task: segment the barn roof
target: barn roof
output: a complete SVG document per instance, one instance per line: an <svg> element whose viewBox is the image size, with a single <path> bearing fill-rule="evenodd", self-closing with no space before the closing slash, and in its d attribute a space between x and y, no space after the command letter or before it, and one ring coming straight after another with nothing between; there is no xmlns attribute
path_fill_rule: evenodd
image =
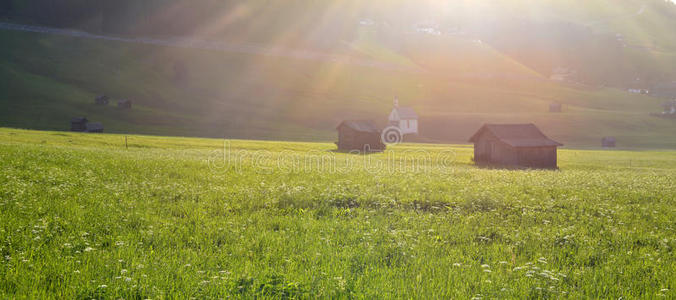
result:
<svg viewBox="0 0 676 300"><path fill-rule="evenodd" d="M485 124L481 129L470 138L469 142L476 142L485 131L489 131L497 138L503 142L513 147L532 147L555 146L562 146L564 145L551 139L546 136L533 124Z"/></svg>
<svg viewBox="0 0 676 300"><path fill-rule="evenodd" d="M346 120L342 122L336 127L339 128L345 126L354 130L357 131L361 132L380 133L380 131L373 121L369 120Z"/></svg>
<svg viewBox="0 0 676 300"><path fill-rule="evenodd" d="M418 116L414 109L410 107L396 107L395 109L400 119L404 120L411 119L418 119Z"/></svg>

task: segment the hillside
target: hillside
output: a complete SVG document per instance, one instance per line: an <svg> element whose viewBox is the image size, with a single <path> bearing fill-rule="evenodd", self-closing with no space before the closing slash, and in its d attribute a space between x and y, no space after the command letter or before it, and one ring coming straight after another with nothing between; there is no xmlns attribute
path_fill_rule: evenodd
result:
<svg viewBox="0 0 676 300"><path fill-rule="evenodd" d="M370 118L383 124L395 97L416 109L421 116L421 133L424 141L464 142L484 122L534 122L552 137L571 147L596 147L603 136L617 136L620 148L676 148L674 120L650 117L648 113L660 111L664 99L628 94L621 89L676 79L676 42L668 29L675 27L669 6L663 9L659 1L624 1L617 5L608 1L594 0L581 7L562 1L507 1L500 6L478 5L460 1L457 7L422 5L410 7L408 19L395 17L406 1L396 1L384 6L343 3L335 7L311 6L302 14L293 13L304 1L285 7L254 6L255 1L240 5L240 11L225 25L208 18L193 25L203 29L191 32L193 38L225 43L227 50L209 50L152 45L0 30L0 42L11 47L0 48L0 105L0 126L67 131L69 118L80 115L104 123L107 132L264 139L334 140L333 127L342 119ZM134 100L134 110L125 111L93 105L93 99L100 94ZM575 81L590 83L555 83L548 80L552 68L562 66L579 71ZM417 32L411 24L424 19L445 32L440 35ZM551 102L564 103L564 113L552 115L546 111ZM172 36L153 35L151 29L136 34L172 41ZM8 17L10 21L40 22L25 15ZM312 11L323 11L325 18L318 21ZM291 21L295 15L294 27L273 25ZM360 25L360 20L371 18L375 25ZM273 14L276 8L280 10L276 18L262 18ZM473 13L462 19L458 15L469 10ZM27 9L23 4L14 6L15 10ZM338 19L344 27L334 29ZM117 34L95 31L109 37ZM86 28L83 23L68 26ZM120 35L132 41L136 36ZM163 20L149 17L146 22ZM617 39L619 33L626 47Z"/></svg>

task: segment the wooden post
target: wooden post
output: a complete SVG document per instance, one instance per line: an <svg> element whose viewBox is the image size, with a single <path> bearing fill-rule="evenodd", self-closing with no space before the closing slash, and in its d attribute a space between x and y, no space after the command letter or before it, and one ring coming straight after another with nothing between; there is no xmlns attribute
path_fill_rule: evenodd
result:
<svg viewBox="0 0 676 300"><path fill-rule="evenodd" d="M128 150L127 136L125 134L125 149Z"/></svg>

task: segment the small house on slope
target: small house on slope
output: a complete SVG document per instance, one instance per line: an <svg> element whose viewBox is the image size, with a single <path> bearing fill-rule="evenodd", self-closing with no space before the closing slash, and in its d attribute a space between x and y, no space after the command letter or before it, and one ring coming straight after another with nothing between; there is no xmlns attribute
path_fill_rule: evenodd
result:
<svg viewBox="0 0 676 300"><path fill-rule="evenodd" d="M603 148L615 148L616 146L616 138L611 136L607 136L602 138L602 142L601 143Z"/></svg>
<svg viewBox="0 0 676 300"><path fill-rule="evenodd" d="M338 136L338 142L336 142L339 151L362 151L366 152L379 151L384 151L386 147L381 140L381 132L372 120L347 120L342 122L337 126Z"/></svg>
<svg viewBox="0 0 676 300"><path fill-rule="evenodd" d="M549 107L549 112L552 113L561 113L562 111L562 104L558 103L551 103Z"/></svg>
<svg viewBox="0 0 676 300"><path fill-rule="evenodd" d="M409 107L400 107L396 98L394 102L394 107L392 111L389 116L389 125L397 127L401 131L402 135L413 134L418 134L418 116L413 108Z"/></svg>
<svg viewBox="0 0 676 300"><path fill-rule="evenodd" d="M105 95L101 95L95 98L95 103L96 105L105 106L109 104L109 97Z"/></svg>
<svg viewBox="0 0 676 300"><path fill-rule="evenodd" d="M88 119L85 117L76 117L71 119L71 131L78 132L83 132L87 130Z"/></svg>
<svg viewBox="0 0 676 300"><path fill-rule="evenodd" d="M469 141L474 143L474 159L476 164L481 165L509 166L513 167L534 168L542 168L557 169L557 147L562 146L562 144L551 139L546 136L533 124L485 124L471 137Z"/></svg>
<svg viewBox="0 0 676 300"><path fill-rule="evenodd" d="M122 99L118 101L118 108L123 109L131 109L132 107L132 100Z"/></svg>

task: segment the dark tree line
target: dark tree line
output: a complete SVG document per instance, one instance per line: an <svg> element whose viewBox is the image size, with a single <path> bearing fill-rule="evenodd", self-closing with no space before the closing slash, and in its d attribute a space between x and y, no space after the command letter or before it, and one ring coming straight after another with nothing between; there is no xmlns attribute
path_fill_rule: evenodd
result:
<svg viewBox="0 0 676 300"><path fill-rule="evenodd" d="M227 1L205 0L199 1L175 0L45 0L0 0L0 15L19 18L40 24L59 27L72 27L88 30L112 33L155 33L160 34L185 33L198 27L204 21L204 16L208 16L215 11L226 9L229 4L237 1Z"/></svg>

